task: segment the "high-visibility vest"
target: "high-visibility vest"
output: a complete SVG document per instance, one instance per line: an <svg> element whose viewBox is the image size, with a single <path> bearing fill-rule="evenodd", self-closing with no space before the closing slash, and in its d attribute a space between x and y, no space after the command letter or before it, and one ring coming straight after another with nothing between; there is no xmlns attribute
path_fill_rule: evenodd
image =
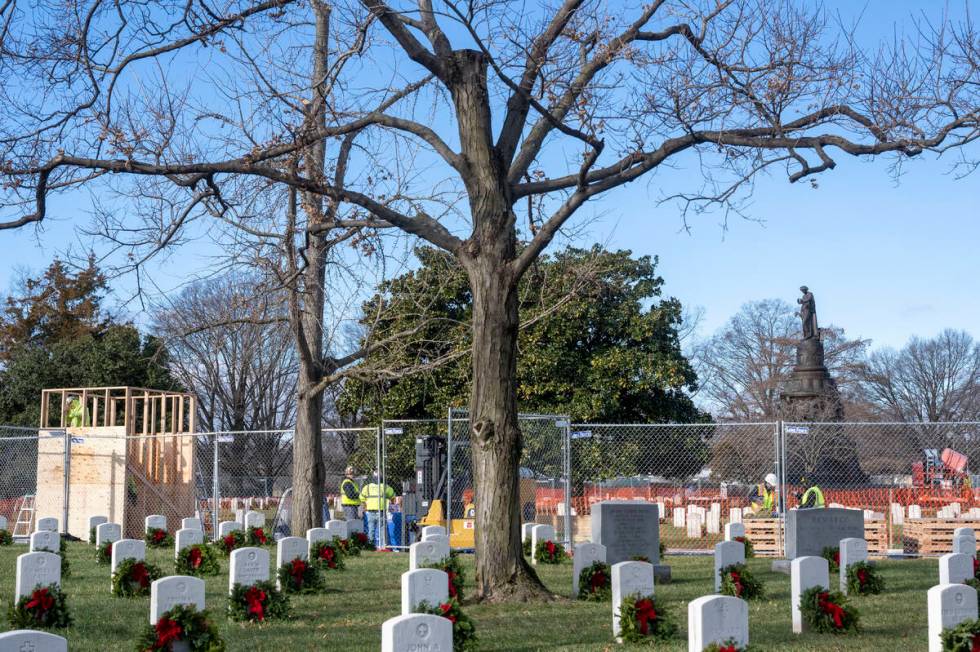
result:
<svg viewBox="0 0 980 652"><path fill-rule="evenodd" d="M383 511L387 510L389 500L395 496L394 490L386 485L382 485L378 483L373 482L364 486L361 490L360 496L361 500L364 504L366 510L371 511Z"/></svg>
<svg viewBox="0 0 980 652"><path fill-rule="evenodd" d="M341 495L341 504L348 506L357 506L361 504L360 491L355 482L350 478L345 478L340 485Z"/></svg>
<svg viewBox="0 0 980 652"><path fill-rule="evenodd" d="M84 417L84 409L80 400L74 399L69 405L69 407L67 415L69 427L82 427L85 420Z"/></svg>
<svg viewBox="0 0 980 652"><path fill-rule="evenodd" d="M825 500L821 489L817 486L811 486L803 495L800 501L800 505L806 505L811 494L815 495L815 502L814 506L817 508L821 508L825 507Z"/></svg>
<svg viewBox="0 0 980 652"><path fill-rule="evenodd" d="M772 512L775 508L775 487L771 491L767 490L765 483L757 485L758 493L763 499L760 509L760 511Z"/></svg>

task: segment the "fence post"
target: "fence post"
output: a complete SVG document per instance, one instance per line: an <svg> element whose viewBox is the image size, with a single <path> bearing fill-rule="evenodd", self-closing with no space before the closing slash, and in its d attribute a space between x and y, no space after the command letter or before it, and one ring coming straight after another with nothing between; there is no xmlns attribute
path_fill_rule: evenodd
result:
<svg viewBox="0 0 980 652"><path fill-rule="evenodd" d="M785 517L786 513L786 460L785 429L783 420L778 420L776 424L776 448L778 471L778 479L780 483L778 494L779 499L778 504L778 522L780 535L777 538L780 547L779 554L784 556L786 548L785 538L786 539Z"/></svg>
<svg viewBox="0 0 980 652"><path fill-rule="evenodd" d="M218 448L220 437L218 433L214 433L213 450L212 492L212 540L217 542L218 534L218 528L220 508L220 488L219 465L219 452Z"/></svg>
<svg viewBox="0 0 980 652"><path fill-rule="evenodd" d="M453 481L452 468L453 450L452 437L453 415L454 407L448 407L447 432L447 460L446 475L447 479L446 490L446 502L444 509L446 524L446 530L451 542L452 530L452 491Z"/></svg>
<svg viewBox="0 0 980 652"><path fill-rule="evenodd" d="M64 471L63 498L62 521L61 526L63 534L68 534L69 503L70 499L70 476L71 454L71 435L66 428L64 432Z"/></svg>
<svg viewBox="0 0 980 652"><path fill-rule="evenodd" d="M571 460L570 431L571 427L570 420L570 416L564 417L564 440L563 444L565 453L565 517L566 549L572 552L573 548L573 537L572 528L574 523L571 516L571 493L572 489L571 466Z"/></svg>

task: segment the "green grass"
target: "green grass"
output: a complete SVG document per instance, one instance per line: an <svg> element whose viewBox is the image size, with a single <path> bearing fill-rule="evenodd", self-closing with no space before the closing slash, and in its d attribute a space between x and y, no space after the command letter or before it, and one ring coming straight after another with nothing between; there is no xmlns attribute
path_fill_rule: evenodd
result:
<svg viewBox="0 0 980 652"><path fill-rule="evenodd" d="M294 616L291 621L253 625L234 624L224 617L227 589L227 562L223 560L222 575L207 580L207 605L216 618L230 651L353 650L379 650L381 622L399 614L399 576L409 567L406 553L368 553L349 561L346 571L328 575L328 594L292 598ZM890 561L879 563L888 588L885 595L853 599L861 612L863 628L860 634L843 636L792 635L790 621L789 576L769 572L770 561L758 559L748 562L752 570L765 584L767 599L750 603L750 631L752 642L765 651L814 651L903 649L920 651L926 648L926 591L939 580L936 560ZM518 651L631 649L611 644L611 604L582 603L564 599L548 604L465 606L475 621L483 650ZM63 583L76 624L66 634L71 651L132 650L139 631L148 621L149 598L121 599L109 595L109 568L95 564L93 548L83 543L68 544L72 573ZM657 645L656 649L686 651L686 602L712 591L712 563L709 557L667 557L675 579L672 584L657 586L656 594L681 626L681 636L671 645ZM21 545L0 548L0 596L8 601L14 589L15 557L27 550ZM571 564L541 568L542 579L553 592L568 595L571 585ZM173 571L171 551L149 550L149 560L168 572ZM472 578L472 557L463 555L470 585ZM8 630L5 609L0 617L0 630Z"/></svg>

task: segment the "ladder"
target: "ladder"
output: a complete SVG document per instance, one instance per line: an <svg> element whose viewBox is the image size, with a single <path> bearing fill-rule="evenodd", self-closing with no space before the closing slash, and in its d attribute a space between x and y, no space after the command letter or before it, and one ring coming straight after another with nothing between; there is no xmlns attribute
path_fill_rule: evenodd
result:
<svg viewBox="0 0 980 652"><path fill-rule="evenodd" d="M15 537L21 536L26 537L30 536L33 524L35 508L35 494L26 494L20 498L17 516L11 535ZM20 526L24 526L24 531L19 533Z"/></svg>

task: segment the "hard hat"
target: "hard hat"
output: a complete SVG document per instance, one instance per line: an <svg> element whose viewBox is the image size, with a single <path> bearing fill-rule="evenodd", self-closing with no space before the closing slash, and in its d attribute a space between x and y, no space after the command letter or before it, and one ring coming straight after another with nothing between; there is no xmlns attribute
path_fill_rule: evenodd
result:
<svg viewBox="0 0 980 652"><path fill-rule="evenodd" d="M355 470L353 466L348 466L345 471L346 476L347 475L354 475Z"/></svg>
<svg viewBox="0 0 980 652"><path fill-rule="evenodd" d="M764 479L765 483L774 486L778 484L777 476L773 473L768 473Z"/></svg>

